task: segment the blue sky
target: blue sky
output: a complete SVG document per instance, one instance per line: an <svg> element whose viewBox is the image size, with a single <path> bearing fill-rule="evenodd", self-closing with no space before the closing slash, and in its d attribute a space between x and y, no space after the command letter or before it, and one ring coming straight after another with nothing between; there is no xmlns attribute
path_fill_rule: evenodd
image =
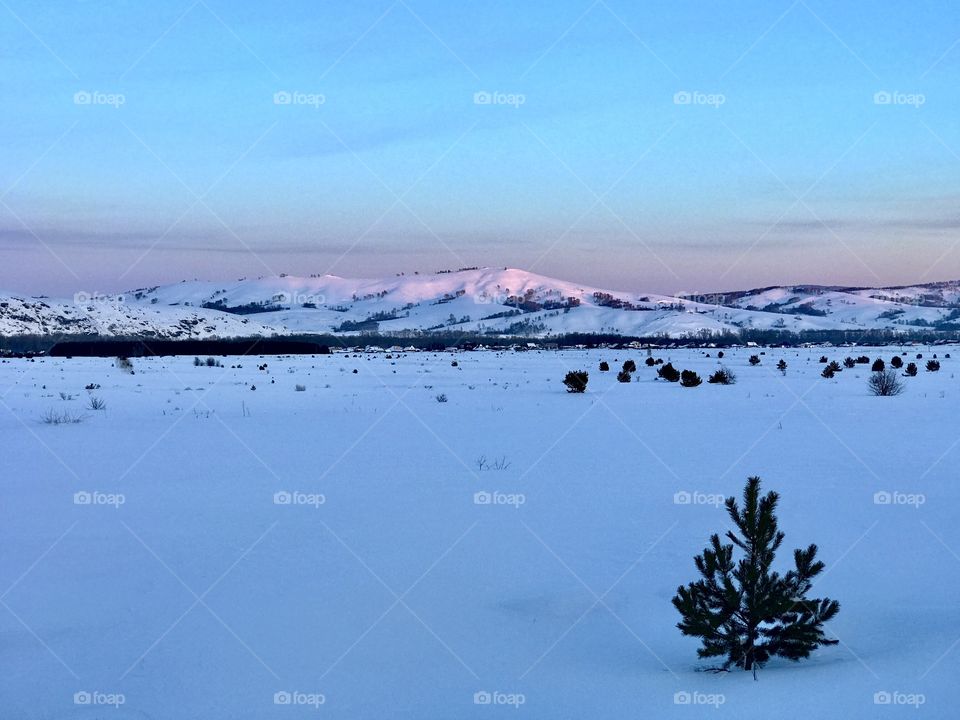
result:
<svg viewBox="0 0 960 720"><path fill-rule="evenodd" d="M4 0L0 4L0 84L5 112L0 115L0 288L33 292L112 291L188 278L229 278L285 272L371 276L478 265L513 266L617 289L696 292L793 282L888 284L960 277L960 89L960 6L953 2L645 2L573 0L461 3L420 0L331 2L35 2Z"/></svg>

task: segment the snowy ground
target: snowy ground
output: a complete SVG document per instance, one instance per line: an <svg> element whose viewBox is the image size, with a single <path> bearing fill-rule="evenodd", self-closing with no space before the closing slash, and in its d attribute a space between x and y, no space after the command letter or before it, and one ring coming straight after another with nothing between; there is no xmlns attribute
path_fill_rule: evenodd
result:
<svg viewBox="0 0 960 720"><path fill-rule="evenodd" d="M960 454L960 384L953 374L960 348L909 348L907 356L940 354L942 371L907 379L907 394L892 399L868 396L863 364L824 381L818 358L862 354L889 359L894 349L767 350L759 367L748 366L749 350L729 350L723 362L739 375L737 385L686 388L656 380L643 352L593 351L241 358L242 368L193 367L192 358L135 360L135 375L124 374L105 359L12 360L0 364L1 505L0 510L0 702L4 718L354 718L623 717L810 718L957 717L960 662L960 489L955 470ZM711 496L737 494L753 473L782 495L780 517L787 550L817 541L827 568L814 591L841 600L842 610L828 627L841 642L798 665L773 661L754 682L746 673L702 673L694 640L680 636L670 596L695 575L692 558L727 521ZM698 350L655 353L704 376L718 363ZM559 380L570 367L591 371L587 394L567 395ZM44 425L42 416L68 409L84 417L79 424ZM627 357L640 365L634 383L618 384L614 372ZM106 410L89 410L89 395L104 399ZM784 378L773 367L781 356L790 365ZM890 505L874 502L882 492L896 493ZM474 501L482 492L497 494L490 505ZM603 358L614 371L596 371Z"/></svg>

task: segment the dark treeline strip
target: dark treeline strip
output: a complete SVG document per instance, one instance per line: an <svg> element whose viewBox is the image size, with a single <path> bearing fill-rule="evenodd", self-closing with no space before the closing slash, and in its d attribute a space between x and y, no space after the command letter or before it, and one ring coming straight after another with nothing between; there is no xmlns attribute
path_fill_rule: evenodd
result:
<svg viewBox="0 0 960 720"><path fill-rule="evenodd" d="M105 338L98 336L51 336L29 335L0 337L0 352L110 357L116 356L179 355L308 354L322 354L325 348L337 349L371 346L387 349L394 346L413 347L419 350L439 351L448 347L471 348L481 345L498 348L534 344L540 347L559 347L613 345L637 342L654 346L699 347L711 344L721 347L746 344L796 346L807 343L838 345L898 345L912 342L927 344L960 341L960 330L911 329L907 332L888 330L815 330L796 332L781 330L742 329L736 332L702 332L686 337L670 337L662 334L651 336L627 336L604 333L580 333L544 337L498 336L457 332L413 332L390 335L367 333L349 336L326 334L298 334L281 337L196 340L160 340L129 337Z"/></svg>

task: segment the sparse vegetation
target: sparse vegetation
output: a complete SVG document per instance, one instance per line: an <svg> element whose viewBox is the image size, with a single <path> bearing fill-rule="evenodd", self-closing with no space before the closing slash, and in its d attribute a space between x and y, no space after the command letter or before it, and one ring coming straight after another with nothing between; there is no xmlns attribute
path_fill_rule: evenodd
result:
<svg viewBox="0 0 960 720"><path fill-rule="evenodd" d="M94 396L89 396L89 405L90 409L96 411L105 410L106 406L105 401L101 398Z"/></svg>
<svg viewBox="0 0 960 720"><path fill-rule="evenodd" d="M85 418L85 415L68 410L61 411L50 409L41 418L42 423L52 425L77 424L82 422Z"/></svg>
<svg viewBox="0 0 960 720"><path fill-rule="evenodd" d="M901 394L905 388L896 371L891 369L877 372L872 372L868 380L868 388L871 394L877 396L893 396Z"/></svg>

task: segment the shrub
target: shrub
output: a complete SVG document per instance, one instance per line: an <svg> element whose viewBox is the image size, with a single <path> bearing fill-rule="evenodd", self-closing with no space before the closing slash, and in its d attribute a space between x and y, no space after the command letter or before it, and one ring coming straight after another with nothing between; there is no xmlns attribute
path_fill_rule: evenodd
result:
<svg viewBox="0 0 960 720"><path fill-rule="evenodd" d="M603 372L609 371L609 366L608 362L604 361L601 361L599 365L599 369L602 373Z"/></svg>
<svg viewBox="0 0 960 720"><path fill-rule="evenodd" d="M101 386L99 384L91 383L85 386L85 390L91 391L92 390L100 389Z"/></svg>
<svg viewBox="0 0 960 720"><path fill-rule="evenodd" d="M68 410L58 411L50 409L41 417L41 421L46 424L56 425L67 424L77 424L81 422L85 419L84 415L72 412Z"/></svg>
<svg viewBox="0 0 960 720"><path fill-rule="evenodd" d="M213 357L207 357L205 363L207 367L217 367L221 366L220 361Z"/></svg>
<svg viewBox="0 0 960 720"><path fill-rule="evenodd" d="M733 372L725 367L721 367L708 377L708 383L713 384L730 385L736 383L736 377Z"/></svg>
<svg viewBox="0 0 960 720"><path fill-rule="evenodd" d="M787 364L785 360L780 359L777 364L777 369L784 375L786 374Z"/></svg>
<svg viewBox="0 0 960 720"><path fill-rule="evenodd" d="M567 387L567 391L571 393L584 393L586 389L588 381L588 372L580 370L576 371L568 371L562 383Z"/></svg>
<svg viewBox="0 0 960 720"><path fill-rule="evenodd" d="M632 377L630 373L626 371L620 371L617 376L617 381L623 383L627 383L631 382Z"/></svg>
<svg viewBox="0 0 960 720"><path fill-rule="evenodd" d="M306 386L302 384L296 384L295 387L295 391L298 392L302 392L306 391Z"/></svg>
<svg viewBox="0 0 960 720"><path fill-rule="evenodd" d="M926 364L926 370L929 372L937 372L940 368L940 362L934 359L930 359Z"/></svg>
<svg viewBox="0 0 960 720"><path fill-rule="evenodd" d="M903 359L899 356L896 355L891 358L890 364L892 368L898 369L903 366Z"/></svg>
<svg viewBox="0 0 960 720"><path fill-rule="evenodd" d="M821 374L825 378L833 378L835 374L842 371L841 366L835 361L830 361L824 368Z"/></svg>
<svg viewBox="0 0 960 720"><path fill-rule="evenodd" d="M871 368L872 372L883 372L885 369L885 364L882 359L878 358L874 362Z"/></svg>
<svg viewBox="0 0 960 720"><path fill-rule="evenodd" d="M89 406L92 410L97 411L105 409L106 405L105 401L101 398L90 396L89 401Z"/></svg>
<svg viewBox="0 0 960 720"><path fill-rule="evenodd" d="M907 366L905 370L905 375L912 377L917 375L918 371L917 365L911 361Z"/></svg>
<svg viewBox="0 0 960 720"><path fill-rule="evenodd" d="M717 357L720 359L722 359L724 357L724 353L722 350L717 353Z"/></svg>
<svg viewBox="0 0 960 720"><path fill-rule="evenodd" d="M702 380L698 374L691 370L682 370L681 375L680 384L684 387L694 387L702 384Z"/></svg>
<svg viewBox="0 0 960 720"><path fill-rule="evenodd" d="M828 360L827 356L821 356L819 360L819 361L821 364L825 364L829 361Z"/></svg>
<svg viewBox="0 0 960 720"><path fill-rule="evenodd" d="M637 367L634 360L630 359L623 363L623 371L630 373L636 372Z"/></svg>
<svg viewBox="0 0 960 720"><path fill-rule="evenodd" d="M918 360L923 358L923 354L921 353L917 353L916 358Z"/></svg>
<svg viewBox="0 0 960 720"><path fill-rule="evenodd" d="M868 388L871 394L877 396L893 396L901 394L904 389L904 384L899 378L895 370L885 370L883 371L873 372L868 379Z"/></svg>
<svg viewBox="0 0 960 720"><path fill-rule="evenodd" d="M658 377L669 382L678 382L681 377L681 373L672 366L672 363L667 363L658 369Z"/></svg>
<svg viewBox="0 0 960 720"><path fill-rule="evenodd" d="M855 367L857 361L853 358L848 356L843 362L844 367L849 369Z"/></svg>
<svg viewBox="0 0 960 720"><path fill-rule="evenodd" d="M457 360L453 360L451 363L451 366L454 367L458 367L458 362Z"/></svg>
<svg viewBox="0 0 960 720"><path fill-rule="evenodd" d="M202 361L199 357L195 357L193 363L194 366L198 367L202 365Z"/></svg>
<svg viewBox="0 0 960 720"><path fill-rule="evenodd" d="M759 365L761 361L758 355L751 355L749 358L749 363L753 366Z"/></svg>
<svg viewBox="0 0 960 720"><path fill-rule="evenodd" d="M859 364L869 364L870 360L868 356L859 356L856 361Z"/></svg>
<svg viewBox="0 0 960 720"><path fill-rule="evenodd" d="M441 393L435 396L437 397L435 398L438 403L444 403L448 402L448 398L447 397L444 393Z"/></svg>
<svg viewBox="0 0 960 720"><path fill-rule="evenodd" d="M647 357L645 361L645 364L650 367L656 365L656 360L652 357Z"/></svg>

